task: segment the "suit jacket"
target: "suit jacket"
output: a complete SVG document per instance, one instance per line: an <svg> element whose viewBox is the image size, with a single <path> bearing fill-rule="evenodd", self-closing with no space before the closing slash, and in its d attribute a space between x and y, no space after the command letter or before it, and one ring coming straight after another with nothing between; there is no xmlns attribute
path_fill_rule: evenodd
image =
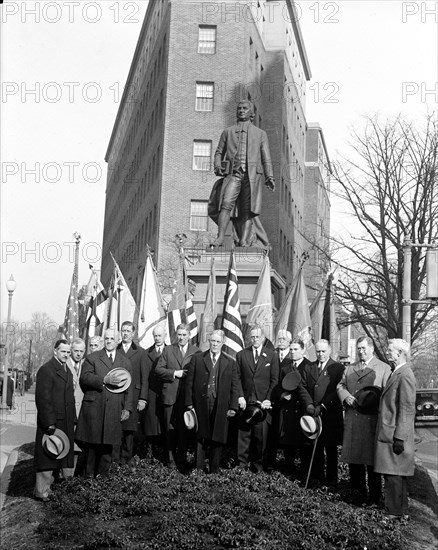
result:
<svg viewBox="0 0 438 550"><path fill-rule="evenodd" d="M377 420L377 414L362 413L348 405L345 409L343 438L341 459L347 463L373 465L374 461L374 455ZM358 391L367 386L375 386L383 389L391 373L389 365L373 357L363 370L359 361L347 366L337 387L337 394L342 404L349 395L355 395Z"/></svg>
<svg viewBox="0 0 438 550"><path fill-rule="evenodd" d="M132 405L133 409L129 418L122 423L122 429L126 431L137 431L138 416L137 405L139 398L147 401L149 390L149 373L145 350L132 342L127 354L124 351L122 342L117 346L117 350L125 356L131 362L132 386Z"/></svg>
<svg viewBox="0 0 438 550"><path fill-rule="evenodd" d="M250 123L248 127L247 146L247 168L251 189L251 211L253 215L258 215L261 213L262 200L262 191L265 177L273 177L273 171L268 141L267 133ZM225 129L222 133L214 157L214 164L215 168L221 166L221 162L225 159L229 160L231 165L237 152L239 135L237 124Z"/></svg>
<svg viewBox="0 0 438 550"><path fill-rule="evenodd" d="M73 378L69 369L65 369L54 356L50 361L41 366L37 372L35 398L37 410L37 428L35 446L34 464L36 470L49 470L59 468L73 468L74 452L74 426L76 418L75 401L73 390ZM45 430L52 424L66 433L70 441L70 452L63 460L52 459L45 454L42 447L42 440Z"/></svg>
<svg viewBox="0 0 438 550"><path fill-rule="evenodd" d="M250 347L237 352L236 359L238 370L238 375L240 386L240 391L239 395L244 397L247 402L262 402L265 400L271 400L271 394L278 382L279 376L279 360L276 352L265 347L261 348L259 359L257 365L255 365L252 348Z"/></svg>
<svg viewBox="0 0 438 550"><path fill-rule="evenodd" d="M227 411L231 409L237 410L238 406L239 389L236 362L222 353L218 357L216 365L217 372L216 377L216 396L214 417L209 413L208 384L212 366L210 350L200 354L194 355L188 369L185 390L185 405L194 407L198 420L197 438L210 440L224 444L227 442L228 424Z"/></svg>
<svg viewBox="0 0 438 550"><path fill-rule="evenodd" d="M319 439L323 445L330 446L341 445L343 436L343 410L342 405L337 395L337 386L341 380L344 370L344 366L330 358L327 362L322 372L318 373L318 364L314 362L307 364L304 368L302 375L303 384L312 398L314 406L321 405L322 429L321 435Z"/></svg>
<svg viewBox="0 0 438 550"><path fill-rule="evenodd" d="M79 369L76 373L75 363L70 356L67 360L67 366L70 370L72 374L76 412L76 417L79 417L80 410L82 403L84 393L81 388L79 381L82 369L83 364L86 359L82 359L79 363Z"/></svg>
<svg viewBox="0 0 438 550"><path fill-rule="evenodd" d="M76 439L91 444L103 444L116 445L120 444L122 435L121 413L123 409L133 412L133 389L131 384L129 388L123 392L119 393L110 392L103 384L104 377L114 368L119 367L124 368L132 374L131 362L117 349L113 365L108 357L106 350L102 349L88 355L83 365L80 380L81 387L84 392L84 397L76 431Z"/></svg>
<svg viewBox="0 0 438 550"><path fill-rule="evenodd" d="M174 375L175 370L187 369L190 362L194 354L201 353L196 346L189 344L184 358L181 355L178 344L165 347L161 356L158 361L155 371L155 373L163 383L162 392L162 401L163 405L174 405L177 399L180 395L184 395L185 378L175 378Z"/></svg>
<svg viewBox="0 0 438 550"><path fill-rule="evenodd" d="M414 430L416 387L415 377L409 364L405 364L393 372L383 390L380 403L377 427L374 470L379 473L403 476L414 476L415 465L414 460ZM397 456L392 449L394 438L404 441L404 452Z"/></svg>

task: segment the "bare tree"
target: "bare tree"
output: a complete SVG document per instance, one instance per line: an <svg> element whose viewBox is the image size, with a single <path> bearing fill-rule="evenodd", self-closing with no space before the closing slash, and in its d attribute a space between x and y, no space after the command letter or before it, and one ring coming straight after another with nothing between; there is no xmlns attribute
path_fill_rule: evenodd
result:
<svg viewBox="0 0 438 550"><path fill-rule="evenodd" d="M334 183L332 193L345 204L353 219L348 233L332 237L334 252L333 257L341 267L338 285L338 295L346 311L345 324L360 324L364 332L376 340L378 354L383 357L387 338L402 337L402 315L403 243L406 236L416 243L431 243L438 238L438 149L437 120L431 116L426 117L423 127L419 128L399 116L394 120L383 121L377 116L365 118L364 131L353 133L353 150L354 158L333 164ZM425 250L417 247L412 249L412 300L424 298L425 270ZM433 306L412 304L411 335L413 343L419 338L425 325L434 321Z"/></svg>

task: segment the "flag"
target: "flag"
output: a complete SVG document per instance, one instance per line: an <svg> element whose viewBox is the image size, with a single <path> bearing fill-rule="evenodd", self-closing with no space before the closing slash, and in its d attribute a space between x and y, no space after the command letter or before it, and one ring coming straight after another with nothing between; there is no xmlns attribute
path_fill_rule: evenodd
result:
<svg viewBox="0 0 438 550"><path fill-rule="evenodd" d="M201 318L200 327L200 331L199 346L202 351L205 351L209 349L209 344L208 340L211 333L214 329L214 324L216 317L216 278L215 271L214 258L212 255L211 262L211 267L209 280L208 282L206 296L204 312Z"/></svg>
<svg viewBox="0 0 438 550"><path fill-rule="evenodd" d="M329 341L332 349L331 353L333 357L337 357L340 349L340 332L337 324L335 306L333 280L333 272L328 277L327 281L317 295L314 300L310 308L311 317L314 330L315 340L325 339Z"/></svg>
<svg viewBox="0 0 438 550"><path fill-rule="evenodd" d="M266 338L272 341L273 339L273 319L272 296L271 286L270 263L266 253L264 260L263 266L256 286L251 304L247 315L246 322L247 328L256 324L261 327Z"/></svg>
<svg viewBox="0 0 438 550"><path fill-rule="evenodd" d="M93 269L87 288L88 305L87 309L86 326L86 339L96 335L101 335L105 320L108 303L108 295L103 286L99 278L97 270Z"/></svg>
<svg viewBox="0 0 438 550"><path fill-rule="evenodd" d="M192 300L189 294L188 287L189 282L186 275L185 258L183 248L180 248L180 259L178 273L178 277L176 281L176 287L169 305L167 317L168 327L168 336L173 344L176 342L176 329L179 324L185 324L189 325L190 338L189 342L194 345L197 345L198 335L198 327L197 320ZM194 288L194 283L190 281L192 288Z"/></svg>
<svg viewBox="0 0 438 550"><path fill-rule="evenodd" d="M152 332L157 325L166 320L166 315L163 306L161 294L155 269L150 255L148 253L144 274L142 286L139 314L137 323L138 327L138 338L139 344L142 348L147 349L154 344L154 340Z"/></svg>
<svg viewBox="0 0 438 550"><path fill-rule="evenodd" d="M74 339L79 337L79 313L78 290L78 267L77 256L75 259L75 264L71 282L69 297L68 299L62 333L63 331L64 338L70 342Z"/></svg>
<svg viewBox="0 0 438 550"><path fill-rule="evenodd" d="M299 338L304 342L307 357L312 360L316 359L313 348L312 331L312 324L306 288L301 267L292 282L291 287L276 317L276 335L281 328L287 330L291 333L293 338Z"/></svg>
<svg viewBox="0 0 438 550"><path fill-rule="evenodd" d="M121 271L115 259L111 254L114 264L114 272L112 277L108 294L109 294L109 301L106 322L103 329L113 329L117 331L120 331L122 323L126 321L134 322L137 311L136 303L132 295Z"/></svg>
<svg viewBox="0 0 438 550"><path fill-rule="evenodd" d="M225 353L234 358L239 351L243 349L243 345L242 324L240 312L240 303L238 293L238 282L235 264L234 252L232 251L230 257L229 268L225 294L224 301L224 306L222 322L222 329L225 335L225 341L222 350Z"/></svg>

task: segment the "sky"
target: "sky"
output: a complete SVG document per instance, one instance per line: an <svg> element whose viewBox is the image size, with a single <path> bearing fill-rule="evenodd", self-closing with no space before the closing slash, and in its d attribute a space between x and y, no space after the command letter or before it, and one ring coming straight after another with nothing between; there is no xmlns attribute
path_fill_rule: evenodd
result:
<svg viewBox="0 0 438 550"><path fill-rule="evenodd" d="M6 0L1 7L1 164L2 176L1 199L1 319L5 321L7 310L6 281L12 273L17 284L13 299L12 317L25 323L35 311L44 311L58 323L63 321L73 268L73 233L77 231L82 235L79 274L79 284L86 284L90 275L89 264L99 267L103 227L106 175L105 154L148 1L14 2ZM378 112L385 117L401 112L419 124L428 111L436 111L438 98L438 2L402 2L398 0L348 0L335 2L301 1L296 4L312 75L308 85L306 116L308 122L319 122L323 129L330 157L348 156L348 143L351 127L360 127L362 115ZM343 219L343 210L334 202L332 219Z"/></svg>

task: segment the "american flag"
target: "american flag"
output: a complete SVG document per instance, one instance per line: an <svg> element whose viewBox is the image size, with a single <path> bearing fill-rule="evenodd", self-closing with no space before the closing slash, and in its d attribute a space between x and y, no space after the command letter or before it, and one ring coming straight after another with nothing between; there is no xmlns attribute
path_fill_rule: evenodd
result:
<svg viewBox="0 0 438 550"><path fill-rule="evenodd" d="M222 324L222 329L225 335L225 339L222 351L233 358L235 358L236 354L243 349L243 345L242 324L240 312L240 302L238 292L238 282L235 264L234 252L232 251L230 257L229 269L224 300L224 306Z"/></svg>
<svg viewBox="0 0 438 550"><path fill-rule="evenodd" d="M198 324L192 300L189 295L188 285L194 285L194 283L187 279L186 273L184 252L180 248L180 260L178 278L176 282L176 287L170 303L167 316L168 326L168 333L171 343L176 342L176 328L181 323L189 325L190 335L190 343L194 345L198 344Z"/></svg>
<svg viewBox="0 0 438 550"><path fill-rule="evenodd" d="M76 238L75 263L72 277L70 291L66 309L65 317L62 331L65 338L70 342L74 339L79 337L79 313L78 290L78 256L80 235Z"/></svg>

